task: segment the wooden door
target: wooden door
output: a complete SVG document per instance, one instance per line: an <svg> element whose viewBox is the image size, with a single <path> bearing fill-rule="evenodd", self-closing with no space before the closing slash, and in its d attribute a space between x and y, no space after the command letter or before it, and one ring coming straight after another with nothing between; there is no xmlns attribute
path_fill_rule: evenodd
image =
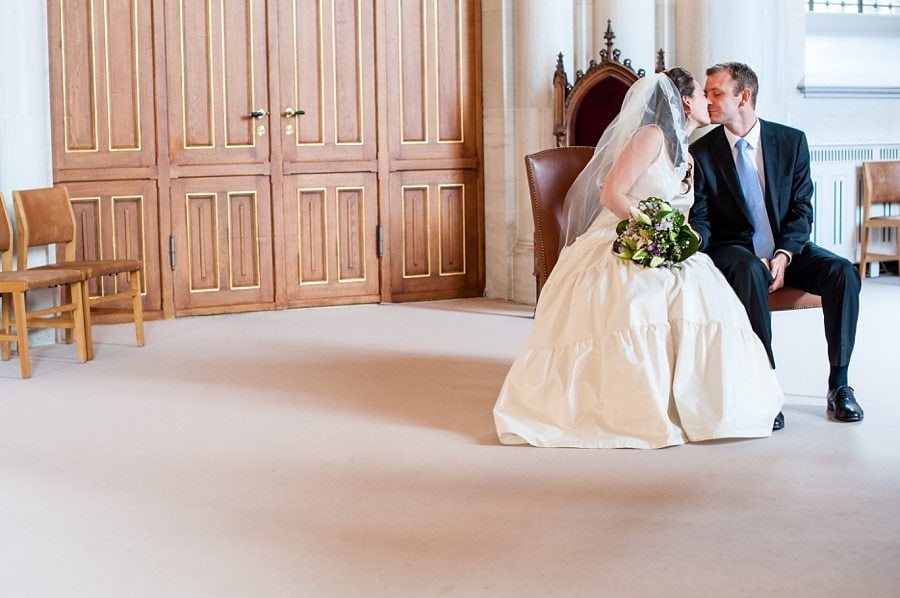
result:
<svg viewBox="0 0 900 598"><path fill-rule="evenodd" d="M293 305L359 302L377 302L379 298L379 264L377 256L379 238L377 231L378 199L375 173L329 173L286 176L284 190L285 274L288 299Z"/></svg>
<svg viewBox="0 0 900 598"><path fill-rule="evenodd" d="M166 72L170 176L170 212L174 258L174 306L176 313L210 312L240 305L248 309L270 306L274 303L269 108L266 0L166 0Z"/></svg>
<svg viewBox="0 0 900 598"><path fill-rule="evenodd" d="M269 69L266 50L266 0L166 0L166 13L169 158L172 165L172 177L201 176L210 172L210 167L225 175L241 172L268 173L269 145L268 127L269 115L267 79Z"/></svg>
<svg viewBox="0 0 900 598"><path fill-rule="evenodd" d="M154 73L152 3L135 0L49 0L47 13L50 72L51 125L53 157L53 182L68 187L76 217L79 258L131 258L143 261L142 291L144 312L151 318L162 310L158 216L156 123L154 105ZM124 280L91 281L91 295L111 294Z"/></svg>
<svg viewBox="0 0 900 598"><path fill-rule="evenodd" d="M279 63L278 68L281 103L278 116L284 178L281 210L283 231L284 297L288 305L330 304L379 301L378 219L379 187L377 183L377 105L375 91L375 36L374 3L370 0L281 0L278 4Z"/></svg>
<svg viewBox="0 0 900 598"><path fill-rule="evenodd" d="M75 184L84 254L142 250L145 264L145 309L169 315L385 300L397 301L479 295L484 284L480 149L479 0L48 0L54 164L54 181Z"/></svg>
<svg viewBox="0 0 900 598"><path fill-rule="evenodd" d="M480 3L469 0L397 0L385 2L385 24L387 53L385 59L387 78L385 105L390 124L387 134L391 159L396 162L415 160L444 160L442 167L475 167L478 148L480 103L478 32Z"/></svg>
<svg viewBox="0 0 900 598"><path fill-rule="evenodd" d="M280 0L278 4L279 50L278 68L281 102L272 124L280 128L285 173L349 171L374 171L377 147L374 42L374 3L370 0Z"/></svg>
<svg viewBox="0 0 900 598"><path fill-rule="evenodd" d="M477 259L480 240L477 232L480 228L478 176L476 172L465 170L442 170L438 171L405 171L391 174L390 214L392 231L389 251L394 265L391 270L391 288L393 293L407 300L429 299L439 297L459 296L467 289L480 290L481 267Z"/></svg>
<svg viewBox="0 0 900 598"><path fill-rule="evenodd" d="M55 181L71 180L83 176L83 170L103 168L107 173L106 178L117 172L116 178L138 178L155 175L156 131L153 98L153 68L151 4L140 0L50 0L48 7L48 31L51 71L50 79L52 140Z"/></svg>
<svg viewBox="0 0 900 598"><path fill-rule="evenodd" d="M171 218L173 231L180 231L174 238L175 302L178 307L193 313L208 313L220 311L222 307L239 305L247 309L262 309L270 306L274 298L273 283L270 195L267 176L239 176L235 177L214 177L184 178L173 181L171 188Z"/></svg>
<svg viewBox="0 0 900 598"><path fill-rule="evenodd" d="M469 0L398 0L384 2L383 29L385 33L385 79L386 149L389 156L389 187L387 213L389 244L385 275L390 279L389 292L392 301L431 299L481 295L484 287L484 257L480 159L480 104L479 3Z"/></svg>

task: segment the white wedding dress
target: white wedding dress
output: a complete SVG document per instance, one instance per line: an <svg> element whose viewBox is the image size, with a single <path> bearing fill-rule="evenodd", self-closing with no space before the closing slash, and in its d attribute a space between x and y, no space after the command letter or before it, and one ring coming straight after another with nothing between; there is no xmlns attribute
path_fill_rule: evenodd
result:
<svg viewBox="0 0 900 598"><path fill-rule="evenodd" d="M718 438L768 436L785 399L762 346L750 326L744 307L708 256L697 253L676 269L648 269L620 259L611 252L617 220L611 210L603 210L585 234L564 250L541 293L530 339L511 367L493 411L499 439L503 444L528 444L545 447L654 448ZM681 185L662 150L658 158L628 193L634 204L650 196L666 199L677 209L687 214L693 194L681 195Z"/></svg>

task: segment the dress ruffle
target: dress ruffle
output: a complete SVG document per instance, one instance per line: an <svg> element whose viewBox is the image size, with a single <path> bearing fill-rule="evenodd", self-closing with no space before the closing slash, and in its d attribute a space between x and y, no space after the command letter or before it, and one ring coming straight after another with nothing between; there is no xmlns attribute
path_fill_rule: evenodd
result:
<svg viewBox="0 0 900 598"><path fill-rule="evenodd" d="M751 329L743 306L707 255L697 253L676 269L648 269L619 259L610 251L614 234L603 213L589 231L564 251L542 292L529 343L517 357L505 381L493 413L501 443L556 447L614 448L656 448L719 438L760 437L771 435L773 421L785 400L760 341Z"/></svg>

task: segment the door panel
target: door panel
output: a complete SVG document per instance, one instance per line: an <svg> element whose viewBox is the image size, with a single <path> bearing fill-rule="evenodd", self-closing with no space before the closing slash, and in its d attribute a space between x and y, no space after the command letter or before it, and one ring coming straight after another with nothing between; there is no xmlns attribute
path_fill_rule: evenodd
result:
<svg viewBox="0 0 900 598"><path fill-rule="evenodd" d="M166 10L168 113L170 143L169 152L173 167L218 164L265 164L269 158L266 26L266 4L264 0L166 0ZM175 168L175 176L193 173Z"/></svg>
<svg viewBox="0 0 900 598"><path fill-rule="evenodd" d="M188 313L193 309L214 308L245 304L254 306L274 301L273 280L271 223L271 204L267 177L216 177L181 179L173 182L171 189L171 213L175 252L175 286L176 310Z"/></svg>
<svg viewBox="0 0 900 598"><path fill-rule="evenodd" d="M477 3L461 0L396 0L385 3L385 23L387 47L386 66L388 81L385 91L389 126L388 135L392 160L473 158L477 156L477 135L476 120L479 89L477 82Z"/></svg>
<svg viewBox="0 0 900 598"><path fill-rule="evenodd" d="M144 310L149 312L161 310L158 215L158 203L156 186L153 182L144 180L128 181L119 181L67 183L75 215L78 242L75 259L140 259L144 266L141 280ZM97 296L115 293L117 285L127 285L127 276L121 275L115 278L105 277L102 281L95 279L90 282L91 296ZM123 300L122 306L127 306L127 301Z"/></svg>
<svg viewBox="0 0 900 598"><path fill-rule="evenodd" d="M483 293L483 227L480 182L480 135L479 2L460 0L388 0L382 6L380 30L385 32L385 94L386 135L389 154L390 187L388 217L390 300L397 301L473 296Z"/></svg>
<svg viewBox="0 0 900 598"><path fill-rule="evenodd" d="M54 165L57 174L74 168L151 168L155 163L155 125L153 101L153 70L151 4L134 0L52 0L48 12L48 28L51 74L50 80Z"/></svg>
<svg viewBox="0 0 900 598"><path fill-rule="evenodd" d="M282 0L279 4L279 21L280 58L278 67L283 105L273 117L273 126L280 126L286 173L310 170L309 163L340 161L347 162L373 161L376 156L376 113L374 57L374 25L373 2L366 0ZM361 164L354 164L353 170L363 170ZM323 172L322 164L312 167Z"/></svg>
<svg viewBox="0 0 900 598"><path fill-rule="evenodd" d="M408 171L391 174L390 197L390 248L392 260L391 283L393 300L433 299L455 296L472 296L481 294L481 275L480 204L477 170L457 171Z"/></svg>
<svg viewBox="0 0 900 598"><path fill-rule="evenodd" d="M312 300L331 299L335 302L360 301L377 301L379 296L379 280L376 233L378 201L376 179L374 173L348 173L344 174L295 175L285 178L284 197L285 267L288 300L295 303Z"/></svg>

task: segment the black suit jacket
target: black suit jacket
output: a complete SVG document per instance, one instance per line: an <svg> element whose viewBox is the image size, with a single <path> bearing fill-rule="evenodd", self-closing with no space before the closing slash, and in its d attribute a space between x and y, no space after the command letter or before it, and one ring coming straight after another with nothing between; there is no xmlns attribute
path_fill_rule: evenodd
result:
<svg viewBox="0 0 900 598"><path fill-rule="evenodd" d="M765 199L776 248L799 254L809 240L813 215L811 200L813 189L810 173L810 161L808 145L803 132L783 125L760 120L760 137L763 154L765 182ZM752 251L753 224L738 179L732 152L722 125L692 143L689 149L694 158L694 202L689 219L691 226L701 235L701 250L729 244L745 245Z"/></svg>

